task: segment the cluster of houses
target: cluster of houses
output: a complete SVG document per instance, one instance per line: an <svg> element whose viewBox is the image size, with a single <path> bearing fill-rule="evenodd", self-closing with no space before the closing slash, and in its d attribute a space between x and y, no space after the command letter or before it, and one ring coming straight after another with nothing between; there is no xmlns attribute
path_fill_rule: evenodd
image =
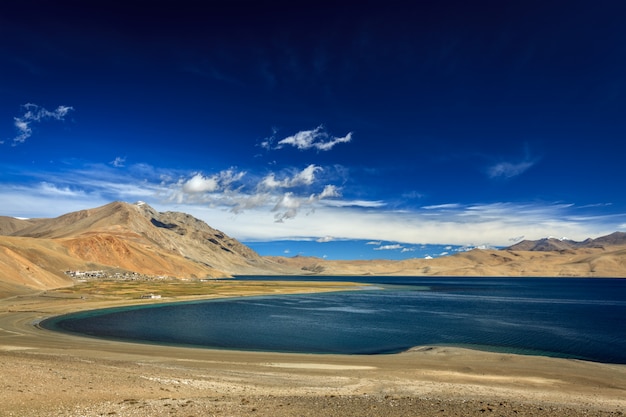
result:
<svg viewBox="0 0 626 417"><path fill-rule="evenodd" d="M164 276L155 276L142 274L135 272L109 272L101 270L84 271L76 270L66 270L65 274L73 278L79 278L83 279L94 278L113 279L128 280L161 280L169 278Z"/></svg>
<svg viewBox="0 0 626 417"><path fill-rule="evenodd" d="M65 274L72 277L77 278L102 278L106 277L106 276L105 272L101 270L87 271L78 271L67 270L69 271L65 271Z"/></svg>

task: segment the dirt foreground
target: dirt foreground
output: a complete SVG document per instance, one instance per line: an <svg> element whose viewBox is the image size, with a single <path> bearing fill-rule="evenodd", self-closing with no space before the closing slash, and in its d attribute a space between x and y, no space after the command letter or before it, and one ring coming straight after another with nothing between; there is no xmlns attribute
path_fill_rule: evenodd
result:
<svg viewBox="0 0 626 417"><path fill-rule="evenodd" d="M0 416L410 416L622 416L626 407L626 366L550 358L490 353L448 347L420 347L396 355L319 355L245 352L171 347L109 341L63 334L42 329L36 325L44 318L68 312L127 304L155 302L125 297L99 297L85 293L61 291L0 300ZM244 286L235 282L231 285L222 284L201 298L266 293L285 293L332 290L340 288L333 283L281 284ZM162 302L193 298L188 296L158 300Z"/></svg>

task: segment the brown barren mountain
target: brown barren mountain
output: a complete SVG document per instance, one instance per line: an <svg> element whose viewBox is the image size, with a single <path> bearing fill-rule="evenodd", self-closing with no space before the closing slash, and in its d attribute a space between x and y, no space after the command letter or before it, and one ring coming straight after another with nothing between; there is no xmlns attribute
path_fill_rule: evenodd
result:
<svg viewBox="0 0 626 417"><path fill-rule="evenodd" d="M11 236L0 236L0 264L2 271L0 278L0 295L72 285L72 281L65 272L70 270L88 271L99 270L114 272L133 272L145 275L184 278L226 277L234 274L283 273L281 267L262 257L246 246L187 214L170 212L160 213L144 203L131 204L120 202L114 202L101 207L69 213L53 219L40 219L22 220L2 217L2 232Z"/></svg>
<svg viewBox="0 0 626 417"><path fill-rule="evenodd" d="M401 261L378 260L362 261L334 261L305 257L262 257L245 245L187 214L175 212L158 212L145 203L114 202L101 207L69 213L53 219L18 219L0 216L0 298L4 296L72 285L73 281L65 272L71 270L86 271L101 270L110 274L128 272L151 276L166 276L187 279L241 275L396 275L419 276L531 276L626 277L626 233L618 232L602 237L578 242L550 238L536 241L524 241L503 250L476 250L434 259L412 259Z"/></svg>
<svg viewBox="0 0 626 417"><path fill-rule="evenodd" d="M540 251L486 250L478 249L449 256L432 259L411 259L400 261L382 260L360 261L329 261L318 258L297 257L293 258L275 257L275 262L300 268L304 271L327 275L384 275L407 276L482 276L505 277L626 277L626 244L601 248L588 248L565 251Z"/></svg>

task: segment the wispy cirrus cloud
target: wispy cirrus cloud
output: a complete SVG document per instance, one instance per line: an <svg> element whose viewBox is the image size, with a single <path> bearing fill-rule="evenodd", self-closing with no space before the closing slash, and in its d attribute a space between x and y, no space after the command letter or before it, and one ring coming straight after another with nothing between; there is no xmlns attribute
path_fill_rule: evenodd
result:
<svg viewBox="0 0 626 417"><path fill-rule="evenodd" d="M62 121L68 113L74 109L70 106L58 106L55 110L51 111L32 103L28 103L22 106L24 110L24 114L18 117L14 117L14 125L18 133L12 140L14 147L18 144L23 143L32 136L33 132L32 128L32 124L48 120L55 120Z"/></svg>
<svg viewBox="0 0 626 417"><path fill-rule="evenodd" d="M280 140L276 141L276 130L273 131L273 135L261 143L262 147L269 150L284 148L286 146L292 146L300 150L305 150L314 149L320 151L328 151L338 144L343 143L349 143L352 139L352 132L347 133L344 137L337 137L332 135L327 132L322 124L314 129L301 131Z"/></svg>
<svg viewBox="0 0 626 417"><path fill-rule="evenodd" d="M523 159L515 161L502 161L489 166L486 171L488 177L492 179L507 179L519 176L531 168L539 162L539 158L533 158L530 153L528 147L525 148L525 156Z"/></svg>
<svg viewBox="0 0 626 417"><path fill-rule="evenodd" d="M109 163L114 167L119 168L124 167L126 162L126 158L124 157L119 157L119 156Z"/></svg>
<svg viewBox="0 0 626 417"><path fill-rule="evenodd" d="M489 177L493 179L498 178L506 178L504 179L512 178L518 176L522 174L536 164L536 161L523 161L515 163L509 162L501 162L491 166L487 169L487 173Z"/></svg>

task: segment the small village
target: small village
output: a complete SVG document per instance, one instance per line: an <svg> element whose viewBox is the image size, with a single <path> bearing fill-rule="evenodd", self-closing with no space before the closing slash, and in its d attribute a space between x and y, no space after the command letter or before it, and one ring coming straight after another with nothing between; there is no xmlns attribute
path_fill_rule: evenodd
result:
<svg viewBox="0 0 626 417"><path fill-rule="evenodd" d="M161 275L157 276L153 275L143 274L135 272L125 271L121 272L119 271L91 270L87 271L75 270L66 270L65 275L81 280L94 279L110 279L119 280L142 281L149 281L175 279L172 277Z"/></svg>

